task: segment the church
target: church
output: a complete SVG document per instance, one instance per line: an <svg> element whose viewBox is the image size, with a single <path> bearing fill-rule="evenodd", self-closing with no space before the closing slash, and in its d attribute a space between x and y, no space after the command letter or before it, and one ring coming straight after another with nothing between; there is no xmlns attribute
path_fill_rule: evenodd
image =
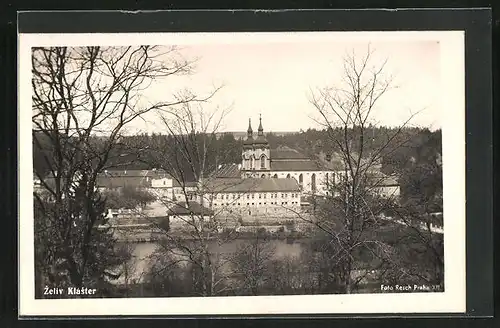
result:
<svg viewBox="0 0 500 328"><path fill-rule="evenodd" d="M308 196L323 196L328 195L332 185L346 178L346 171L343 163L338 159L333 159L328 156L315 160L308 157L296 150L288 147L271 148L269 143L265 136L261 117L260 116L257 134L254 134L250 118L247 133L247 137L243 142L241 164L232 164L220 165L205 185L211 197L205 202L216 208L243 208L250 213L269 213L269 207L287 207L291 206L296 209L303 205ZM399 187L398 182L377 171L369 173L373 181L373 190L389 197L399 195ZM251 208L262 209L253 212ZM272 198L279 198L278 202Z"/></svg>
<svg viewBox="0 0 500 328"><path fill-rule="evenodd" d="M268 221L294 218L308 202L308 196L324 196L329 194L330 187L345 178L345 167L339 159L326 156L324 158L312 159L294 149L287 147L271 148L265 135L261 117L260 116L257 134L254 134L250 119L247 134L242 146L241 163L225 164L221 165L206 179L190 182L182 186L169 175L159 170L112 172L106 172L100 177L99 186L105 189L128 185L147 189L173 205L174 203L185 204L194 202L215 213L224 213L223 217L228 217ZM395 180L385 176L380 172L374 172L374 190L389 197L399 194L399 186Z"/></svg>
<svg viewBox="0 0 500 328"><path fill-rule="evenodd" d="M340 174L342 166L327 165L311 159L296 150L289 148L282 148L272 149L264 133L262 118L260 118L257 135L254 135L250 119L246 138L243 142L241 163L221 165L205 182L203 189L206 193L203 203L227 216L232 214L243 218L256 220L261 219L265 221L291 218L295 217L305 203L305 196L324 195L328 192L328 184L333 183L336 174Z"/></svg>
<svg viewBox="0 0 500 328"><path fill-rule="evenodd" d="M322 162L313 160L296 150L286 147L271 149L269 143L265 137L262 122L261 116L259 119L259 125L256 138L254 135L250 119L247 134L247 138L243 143L241 169L241 178L269 178L273 179L282 178L292 178L296 180L302 193L312 195L325 193L329 183L334 183L335 178L342 174L343 170L343 166L339 163L326 160Z"/></svg>

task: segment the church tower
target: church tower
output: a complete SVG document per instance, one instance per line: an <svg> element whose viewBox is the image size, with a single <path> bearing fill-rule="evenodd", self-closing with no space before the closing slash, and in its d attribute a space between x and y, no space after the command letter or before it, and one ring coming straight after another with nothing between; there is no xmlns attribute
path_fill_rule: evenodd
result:
<svg viewBox="0 0 500 328"><path fill-rule="evenodd" d="M251 125L251 119L249 119L249 123L247 131L247 137L245 141L243 142L242 159L242 171L251 171L255 164L255 160L253 152L253 145L254 141L253 136L253 131Z"/></svg>
<svg viewBox="0 0 500 328"><path fill-rule="evenodd" d="M253 131L251 125L251 120L249 117L249 124L247 132L247 138L250 140L254 139L253 138Z"/></svg>
<svg viewBox="0 0 500 328"><path fill-rule="evenodd" d="M251 123L249 120L249 126L247 132L247 139L244 141L242 157L242 169L244 177L265 178L269 177L270 165L271 160L270 157L270 146L264 134L262 123L262 117L259 117L259 124L257 138L253 139L253 131L251 127Z"/></svg>
<svg viewBox="0 0 500 328"><path fill-rule="evenodd" d="M259 137L263 137L264 135L263 133L262 118L260 114L259 118L259 122L258 135Z"/></svg>

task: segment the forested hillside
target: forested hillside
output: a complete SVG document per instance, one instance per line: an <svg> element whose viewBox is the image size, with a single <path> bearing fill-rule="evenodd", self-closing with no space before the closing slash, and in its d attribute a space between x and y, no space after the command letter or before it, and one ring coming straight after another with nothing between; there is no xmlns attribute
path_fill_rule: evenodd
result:
<svg viewBox="0 0 500 328"><path fill-rule="evenodd" d="M412 198L411 194L419 195L429 193L434 194L441 189L441 183L442 176L440 164L441 156L441 130L433 131L426 129L406 128L398 133L394 129L383 127L372 127L367 129L366 134L368 151L372 149L380 149L393 135L397 135L397 140L391 140L390 147L386 147L382 156L382 170L386 173L399 175L403 197ZM185 163L176 154L178 150L172 146L180 144L173 141L174 136L155 134L149 135L123 136L119 146L112 150L108 162L107 168L136 169L146 169L161 168L162 164L161 159L167 155L179 159L176 162L179 167L197 166L201 163ZM220 164L231 163L237 163L241 162L242 137L235 138L234 133L224 133L217 135L188 135L181 138L196 138L197 149L190 149L201 153L206 146L207 152L206 157L207 167L214 169ZM338 150L330 141L328 131L309 129L301 132L286 134L279 134L268 133L267 138L272 148L283 146L294 148L313 158L321 153L335 154ZM52 149L48 138L38 138L42 144L33 144L34 168L42 177L49 173L47 162L51 160ZM341 137L342 129L332 131ZM99 137L94 142L99 143ZM187 168L184 172L191 172Z"/></svg>

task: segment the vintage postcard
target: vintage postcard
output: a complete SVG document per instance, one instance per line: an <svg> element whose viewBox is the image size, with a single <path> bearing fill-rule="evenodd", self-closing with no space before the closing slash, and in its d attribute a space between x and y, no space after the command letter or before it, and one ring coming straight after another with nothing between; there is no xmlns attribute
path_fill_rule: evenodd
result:
<svg viewBox="0 0 500 328"><path fill-rule="evenodd" d="M464 32L434 32L165 33L117 34L19 34L19 202L19 274L20 315L213 315L383 313L455 313L465 312L465 151Z"/></svg>

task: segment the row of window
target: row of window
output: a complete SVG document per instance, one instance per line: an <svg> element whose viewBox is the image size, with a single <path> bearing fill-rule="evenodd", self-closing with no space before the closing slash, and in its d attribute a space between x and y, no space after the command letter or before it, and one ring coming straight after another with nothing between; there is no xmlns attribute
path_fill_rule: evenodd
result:
<svg viewBox="0 0 500 328"><path fill-rule="evenodd" d="M241 198L240 196L235 193L231 194L233 195L227 194L214 195L214 199L226 200L233 199L233 200ZM292 197L290 198L298 198L300 194L296 193L271 193L269 198L277 198L281 195L281 198L286 198L290 196ZM246 199L256 199L255 195L257 195L259 199L266 199L268 194L264 193L260 193L256 194L252 193L253 194L246 194Z"/></svg>
<svg viewBox="0 0 500 328"><path fill-rule="evenodd" d="M214 203L213 206L219 206L217 205L224 206L242 206L242 203L223 203L217 204L219 203ZM261 202L257 203L253 202L252 203L248 202L247 201L246 206L251 206L249 205L255 206L256 204L261 205L267 205L267 202ZM270 205L289 205L289 203L290 202L270 202ZM291 202L290 203L292 205L298 205L299 203L295 201ZM245 206L245 203L243 203L243 206Z"/></svg>
<svg viewBox="0 0 500 328"><path fill-rule="evenodd" d="M286 174L286 178L297 177L297 174L298 174L298 178L299 182L302 182L304 175L311 175L311 179L315 179L317 175L323 175L323 172L313 173L309 172L305 172L305 173L296 173L291 174L291 173ZM327 180L336 179L340 179L342 178L342 174L336 173L338 174L325 172L325 179ZM285 176L285 173L276 173L272 175L270 175L270 177L277 178L280 176ZM266 174L264 174L260 177L265 178Z"/></svg>
<svg viewBox="0 0 500 328"><path fill-rule="evenodd" d="M260 166L261 168L265 168L266 166L266 159L265 155L262 155L260 159ZM250 163L250 168L254 168L254 158L250 158L252 159L248 159L248 160Z"/></svg>

